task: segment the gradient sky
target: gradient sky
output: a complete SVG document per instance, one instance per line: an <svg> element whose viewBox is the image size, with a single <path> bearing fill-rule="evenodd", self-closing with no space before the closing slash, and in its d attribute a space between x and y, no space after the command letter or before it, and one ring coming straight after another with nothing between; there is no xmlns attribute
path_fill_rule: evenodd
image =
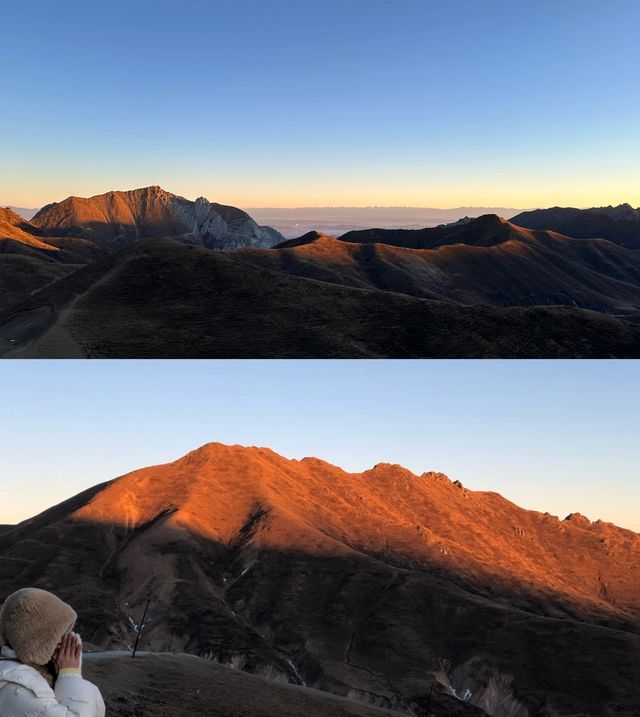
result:
<svg viewBox="0 0 640 717"><path fill-rule="evenodd" d="M29 207L64 198L156 184L193 199L198 195L240 206L362 205L443 206L478 205L523 207L565 205L640 204L640 95L638 91L640 4L635 0L538 0L526 3L509 0L328 0L309 2L298 0L113 0L108 3L86 0L3 0L0 27L1 106L0 119L0 203Z"/></svg>
<svg viewBox="0 0 640 717"><path fill-rule="evenodd" d="M4 362L0 374L0 457L0 523L17 522L88 487L143 466L168 462L209 441L266 446L289 458L319 457L352 471L361 471L379 462L400 463L417 473L438 469L472 489L495 490L524 507L564 516L576 511L640 531L640 451L638 409L640 402L640 362L570 361L392 361L163 361L69 362L41 361L33 362Z"/></svg>

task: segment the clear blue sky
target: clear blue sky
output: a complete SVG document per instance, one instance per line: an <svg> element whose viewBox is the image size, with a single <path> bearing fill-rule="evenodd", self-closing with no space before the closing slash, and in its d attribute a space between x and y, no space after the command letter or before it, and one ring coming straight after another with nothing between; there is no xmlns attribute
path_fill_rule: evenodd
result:
<svg viewBox="0 0 640 717"><path fill-rule="evenodd" d="M416 472L439 469L473 489L494 490L523 506L563 516L574 510L640 531L639 362L419 361L352 361L4 362L0 374L0 457L0 523L21 520L92 485L140 467L170 461L209 441L266 446L292 459L312 455L356 472L380 462L400 463Z"/></svg>
<svg viewBox="0 0 640 717"><path fill-rule="evenodd" d="M1 110L0 115L0 202L32 207L73 194L86 195L153 184L192 198L200 195L241 206L364 205L462 206L483 205L525 207L558 204L587 206L627 201L640 205L640 95L638 91L640 4L635 0L535 0L447 0L231 0L113 0L107 3L88 0L3 0L0 26Z"/></svg>

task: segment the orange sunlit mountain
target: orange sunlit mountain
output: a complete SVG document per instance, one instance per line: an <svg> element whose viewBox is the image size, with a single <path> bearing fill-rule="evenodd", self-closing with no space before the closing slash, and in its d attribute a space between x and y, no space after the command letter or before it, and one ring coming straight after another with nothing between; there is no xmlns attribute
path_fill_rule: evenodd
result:
<svg viewBox="0 0 640 717"><path fill-rule="evenodd" d="M32 222L42 230L61 236L79 236L94 243L102 248L113 249L125 246L142 237L173 237L217 249L244 246L269 246L283 239L282 235L269 227L260 227L244 212L237 208L210 202L201 197L193 201L171 194L157 185L129 191L113 191L87 198L73 197L45 206L32 218Z"/></svg>
<svg viewBox="0 0 640 717"><path fill-rule="evenodd" d="M83 629L92 643L120 648L127 639L127 613L152 595L155 616L147 638L152 649L185 650L260 673L275 671L289 680L407 711L423 703L435 679L442 714L464 714L470 703L490 714L513 716L599 714L607 705L616 704L624 715L640 703L640 692L626 676L640 669L639 534L574 514L564 519L520 508L497 494L471 491L440 473L416 475L398 465L381 464L355 475L315 458L288 460L268 449L212 444L203 447L170 464L141 469L89 490L19 525L1 530L0 586L3 592L28 581L82 598ZM473 695L466 703L454 698L468 691Z"/></svg>

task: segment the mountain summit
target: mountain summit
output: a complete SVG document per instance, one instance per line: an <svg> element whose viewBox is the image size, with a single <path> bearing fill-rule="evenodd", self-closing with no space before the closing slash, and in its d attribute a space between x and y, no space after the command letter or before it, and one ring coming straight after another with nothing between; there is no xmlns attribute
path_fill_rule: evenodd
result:
<svg viewBox="0 0 640 717"><path fill-rule="evenodd" d="M285 239L275 229L260 226L245 212L234 207L213 203L202 197L192 201L166 191L157 185L129 191L112 191L88 198L72 197L43 207L32 219L33 224L50 233L57 235L82 237L110 250L124 246L138 239L152 237L169 237L215 249L223 249L250 246L269 247Z"/></svg>
<svg viewBox="0 0 640 717"><path fill-rule="evenodd" d="M102 647L122 649L130 640L129 625L151 595L151 620L143 645L150 650L186 651L246 670L419 715L478 715L478 708L495 717L549 717L553 715L599 715L607 705L616 705L617 714L635 714L640 704L640 690L632 677L640 668L640 578L635 569L640 551L640 534L573 514L565 520L518 507L497 494L473 491L435 471L416 475L401 466L382 463L362 473L350 473L316 458L289 460L268 449L210 443L169 464L143 468L88 490L17 526L0 526L0 595L27 583L54 590L77 606L86 640Z"/></svg>
<svg viewBox="0 0 640 717"><path fill-rule="evenodd" d="M553 230L573 238L603 238L631 249L640 249L640 208L633 208L628 202L619 205L582 209L556 206L549 208L522 212L511 219L514 224L531 229L546 229Z"/></svg>

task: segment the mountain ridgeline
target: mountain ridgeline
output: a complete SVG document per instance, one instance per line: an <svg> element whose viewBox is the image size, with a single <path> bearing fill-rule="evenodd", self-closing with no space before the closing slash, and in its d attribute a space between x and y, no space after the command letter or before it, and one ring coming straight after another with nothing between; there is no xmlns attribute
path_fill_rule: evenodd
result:
<svg viewBox="0 0 640 717"><path fill-rule="evenodd" d="M584 209L556 207L523 212L510 219L516 225L532 229L546 229L553 230L574 238L588 238L599 237L632 249L640 249L640 208L633 208L628 202L620 205Z"/></svg>
<svg viewBox="0 0 640 717"><path fill-rule="evenodd" d="M0 355L27 357L477 357L640 357L640 260L638 211L626 206L594 210L551 209L524 213L509 221L492 214L425 229L372 229L348 232L336 238L315 230L285 242L276 230L260 226L241 210L200 199L190 201L155 186L126 192L112 192L87 199L73 197L44 207L29 221L6 209L0 218ZM603 237L592 233L604 223L616 228Z"/></svg>
<svg viewBox="0 0 640 717"><path fill-rule="evenodd" d="M32 219L33 224L48 233L63 236L79 236L109 250L119 248L141 238L158 237L169 237L215 249L237 248L244 246L271 246L284 238L271 227L259 227L247 213L234 207L213 203L202 197L192 201L170 193L157 186L130 191L116 191L89 198L70 197L61 202L44 206Z"/></svg>
<svg viewBox="0 0 640 717"><path fill-rule="evenodd" d="M425 717L429 714L528 717L637 714L640 710L640 689L635 677L640 669L640 534L572 513L564 519L520 508L497 494L470 490L435 471L416 475L398 465L380 464L362 473L348 473L319 459L288 460L266 448L253 448L208 444L169 464L143 468L90 489L22 523L0 529L0 596L26 583L55 591L78 607L81 633L94 648L124 649L131 640L130 616L137 618L149 595L152 599L144 650L186 652L272 679L305 685L377 706Z"/></svg>

